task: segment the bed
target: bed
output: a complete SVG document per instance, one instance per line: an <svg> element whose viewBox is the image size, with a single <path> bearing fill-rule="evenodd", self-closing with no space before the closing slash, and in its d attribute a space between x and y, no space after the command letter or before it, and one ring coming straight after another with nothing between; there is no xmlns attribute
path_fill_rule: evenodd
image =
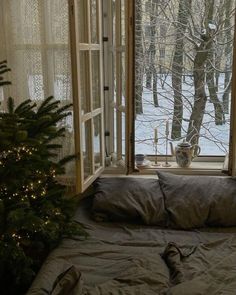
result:
<svg viewBox="0 0 236 295"><path fill-rule="evenodd" d="M89 235L87 239L76 238L63 241L60 246L49 255L27 294L27 295L64 294L110 295L159 294L188 295L207 294L236 294L236 179L229 178L177 176L166 173L159 173L159 179L121 178L104 178L97 181L95 195L85 198L81 203L76 213L75 219L84 226Z"/></svg>

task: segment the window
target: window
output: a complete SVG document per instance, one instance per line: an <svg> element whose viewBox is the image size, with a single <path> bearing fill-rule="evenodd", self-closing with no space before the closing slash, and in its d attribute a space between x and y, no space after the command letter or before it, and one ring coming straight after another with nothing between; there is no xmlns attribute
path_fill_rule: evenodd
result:
<svg viewBox="0 0 236 295"><path fill-rule="evenodd" d="M74 147L73 136L75 137L76 165L76 182L78 192L84 191L102 172L106 166L111 170L115 169L124 172L124 164L130 173L134 170L134 153L142 153L150 155L151 160L155 159L156 153L161 157L166 155L166 137L167 119L170 132L168 140L175 144L185 138L193 144L199 144L202 150L201 155L223 157L229 152L230 167L236 167L236 155L234 151L236 144L233 130L236 130L236 120L233 115L236 110L234 97L235 93L232 75L234 20L234 1L213 1L201 0L203 4L199 10L199 0L192 0L192 7L187 0L172 1L142 0L129 1L121 0L53 0L49 1L31 0L20 1L14 0L1 2L1 12L7 10L11 17L0 19L3 24L0 28L0 33L7 41L0 45L0 54L6 50L10 66L17 70L13 82L21 87L13 91L23 98L30 98L37 101L52 93L65 104L73 99L73 117L64 122L69 132L64 144L66 153L71 153L71 147ZM204 56L204 63L196 65L200 58ZM156 132L158 136L158 146L154 145ZM231 138L229 142L229 126L231 126ZM70 42L67 36L70 28ZM71 79L74 87L71 92ZM200 77L197 81L196 74Z"/></svg>
<svg viewBox="0 0 236 295"><path fill-rule="evenodd" d="M126 0L120 0L112 1L103 1L104 25L104 37L107 38L104 44L104 82L106 87L105 94L105 132L106 136L105 140L106 150L107 166L119 167L122 169L125 159L124 157L125 153L125 113L126 107L125 103L126 81L126 74L125 70L126 66L126 26L125 22L126 4Z"/></svg>
<svg viewBox="0 0 236 295"><path fill-rule="evenodd" d="M162 7L155 1L148 1L152 8L150 13L145 8L147 1L139 0L135 2L135 146L135 153L142 153L154 156L156 148L154 134L156 127L158 131L158 155L166 155L166 123L168 119L170 132L167 140L177 144L185 139L193 145L198 144L201 148L201 156L219 156L224 157L229 151L229 143L232 70L235 5L234 1L223 1L193 0L191 4L187 1L169 1L168 5ZM146 22L152 22L151 37L145 38ZM168 156L172 153L168 147Z"/></svg>
<svg viewBox="0 0 236 295"><path fill-rule="evenodd" d="M69 2L70 8L71 43L72 57L73 91L75 137L75 147L78 158L76 162L77 166L76 182L78 191L80 192L85 190L103 170L104 166L104 124L103 107L104 103L103 98L103 61L102 57L103 49L102 45L101 8L101 1L97 0L72 0Z"/></svg>

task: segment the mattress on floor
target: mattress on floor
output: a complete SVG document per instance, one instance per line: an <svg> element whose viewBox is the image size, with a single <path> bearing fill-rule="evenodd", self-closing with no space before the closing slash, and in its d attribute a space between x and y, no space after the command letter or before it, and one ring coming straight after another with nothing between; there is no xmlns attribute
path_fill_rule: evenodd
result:
<svg viewBox="0 0 236 295"><path fill-rule="evenodd" d="M91 218L91 199L82 202L76 214L76 220L84 226L90 237L86 239L77 238L63 241L60 246L51 253L45 262L27 294L31 295L50 294L102 294L116 295L121 294L131 295L136 294L175 294L180 295L189 294L235 294L236 286L236 227L220 228L207 228L195 230L177 230L162 228L157 226L137 225L128 223L96 222Z"/></svg>

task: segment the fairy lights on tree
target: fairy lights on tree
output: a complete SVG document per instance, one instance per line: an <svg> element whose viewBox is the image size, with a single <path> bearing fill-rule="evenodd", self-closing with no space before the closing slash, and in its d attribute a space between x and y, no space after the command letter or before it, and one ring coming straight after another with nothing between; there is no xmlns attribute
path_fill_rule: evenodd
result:
<svg viewBox="0 0 236 295"><path fill-rule="evenodd" d="M28 99L16 107L12 98L8 98L8 111L0 111L0 233L0 278L1 284L8 294L14 294L16 288L24 292L34 277L45 255L58 244L62 237L69 237L76 234L85 234L82 230L72 219L72 214L75 207L75 201L65 197L65 187L56 181L56 176L65 173L64 165L75 156L70 156L58 161L57 156L58 152L62 146L56 143L57 139L64 136L65 128L58 127L58 122L70 115L69 109L71 105L60 107L60 101L55 101L53 97L49 97L38 106ZM0 82L5 85L3 77Z"/></svg>

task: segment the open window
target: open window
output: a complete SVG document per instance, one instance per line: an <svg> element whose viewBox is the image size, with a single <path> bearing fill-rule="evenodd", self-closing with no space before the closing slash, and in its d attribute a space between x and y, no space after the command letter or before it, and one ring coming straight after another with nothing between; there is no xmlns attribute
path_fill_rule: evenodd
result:
<svg viewBox="0 0 236 295"><path fill-rule="evenodd" d="M184 140L188 141L192 145L198 144L201 148L201 152L197 160L209 164L203 165L202 170L207 169L211 166L209 161L223 162L229 151L229 146L232 139L229 135L234 112L230 116L231 104L231 97L234 98L231 92L233 82L232 75L233 52L234 42L235 2L230 0L217 2L205 0L200 1L155 1L136 0L134 12L135 42L129 45L134 47L135 71L135 154L148 154L148 159L154 164L152 168L156 169L155 163L156 159L166 165L166 159L172 161L171 151L168 143L172 141L174 145ZM175 166L171 161L171 166Z"/></svg>
<svg viewBox="0 0 236 295"><path fill-rule="evenodd" d="M105 137L106 165L107 167L121 170L124 168L125 158L125 142L126 132L125 128L126 108L126 31L126 13L127 1L123 0L105 0L103 3L103 24L104 46L104 67L105 113Z"/></svg>
<svg viewBox="0 0 236 295"><path fill-rule="evenodd" d="M69 0L70 10L70 25L71 47L72 56L73 92L74 115L75 137L75 146L77 158L76 165L76 185L79 192L83 191L100 175L104 168L104 122L103 109L104 105L103 96L103 57L101 4L101 0Z"/></svg>

